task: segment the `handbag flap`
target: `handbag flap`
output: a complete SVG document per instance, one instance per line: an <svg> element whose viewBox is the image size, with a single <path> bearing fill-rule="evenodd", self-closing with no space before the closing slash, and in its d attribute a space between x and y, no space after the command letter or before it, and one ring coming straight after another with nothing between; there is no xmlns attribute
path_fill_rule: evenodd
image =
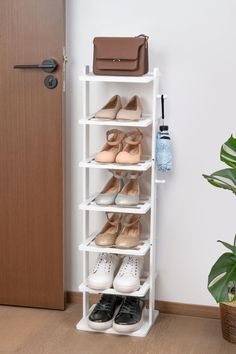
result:
<svg viewBox="0 0 236 354"><path fill-rule="evenodd" d="M128 60L134 61L138 59L140 47L145 44L145 38L141 37L97 37L93 39L96 52L96 59L100 61L101 60L121 60L130 61Z"/></svg>

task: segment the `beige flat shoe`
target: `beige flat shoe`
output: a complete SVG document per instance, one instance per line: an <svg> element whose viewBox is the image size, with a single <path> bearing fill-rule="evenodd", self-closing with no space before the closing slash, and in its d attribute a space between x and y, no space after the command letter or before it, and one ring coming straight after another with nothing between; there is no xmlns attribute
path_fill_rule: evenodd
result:
<svg viewBox="0 0 236 354"><path fill-rule="evenodd" d="M115 245L115 241L121 229L121 222L122 214L118 213L113 213L110 218L108 213L106 213L107 217L107 221L106 223L98 235L97 235L95 239L95 243L97 246L110 247Z"/></svg>
<svg viewBox="0 0 236 354"><path fill-rule="evenodd" d="M107 142L103 147L101 151L96 155L95 160L98 162L107 163L111 163L115 162L116 158L116 157L120 151L122 151L123 146L122 142L124 138L125 134L119 130L117 129L112 129L106 132Z"/></svg>
<svg viewBox="0 0 236 354"><path fill-rule="evenodd" d="M127 248L127 249L135 247L139 244L140 238L141 225L140 222L141 215L129 214L127 214L124 218L123 227L120 234L119 235L116 239L115 243L116 247L121 248Z"/></svg>
<svg viewBox="0 0 236 354"><path fill-rule="evenodd" d="M140 98L136 95L132 97L124 108L120 109L118 113L117 114L116 119L127 120L139 120L142 115L142 106L140 100Z"/></svg>
<svg viewBox="0 0 236 354"><path fill-rule="evenodd" d="M115 95L108 101L104 107L95 114L95 118L106 119L115 119L118 112L122 107L121 103L121 99L119 95Z"/></svg>
<svg viewBox="0 0 236 354"><path fill-rule="evenodd" d="M140 186L138 180L137 180L139 176L140 176L142 172L134 171L128 173L127 177L128 181L124 186L122 190L117 195L115 199L115 203L116 205L125 206L131 206L138 205L140 196Z"/></svg>
<svg viewBox="0 0 236 354"><path fill-rule="evenodd" d="M116 157L116 161L117 163L128 164L135 164L140 162L141 158L142 150L141 141L143 137L143 136L142 132L138 129L136 128L135 130L128 132L124 140L126 144L125 145L122 151L118 153Z"/></svg>

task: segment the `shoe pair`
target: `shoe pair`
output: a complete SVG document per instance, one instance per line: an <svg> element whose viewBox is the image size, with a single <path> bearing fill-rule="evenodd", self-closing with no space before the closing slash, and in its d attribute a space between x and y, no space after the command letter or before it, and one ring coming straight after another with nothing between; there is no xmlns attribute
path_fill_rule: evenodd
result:
<svg viewBox="0 0 236 354"><path fill-rule="evenodd" d="M143 266L143 257L129 256L125 256L122 260L120 265L120 258L114 254L100 253L98 256L97 261L94 268L92 272L87 279L87 284L91 289L98 290L103 290L108 289L112 287L117 291L121 293L130 293L135 291L140 288L140 277L142 272Z"/></svg>
<svg viewBox="0 0 236 354"><path fill-rule="evenodd" d="M107 221L102 229L95 239L95 243L97 246L110 247L114 247L128 249L136 247L139 243L140 237L140 228L141 230L140 219L141 215L133 214L123 214L123 218L121 213L113 213L110 218L108 213L106 213L107 217Z"/></svg>
<svg viewBox="0 0 236 354"><path fill-rule="evenodd" d="M123 299L119 296L113 295L103 294L99 302L95 306L89 317L88 321L88 325L93 329L102 331L113 327L114 330L121 333L127 333L136 331L142 326L143 318L144 301L136 297L126 297Z"/></svg>
<svg viewBox="0 0 236 354"><path fill-rule="evenodd" d="M141 159L142 149L141 142L143 135L141 131L137 128L126 134L118 129L112 129L106 132L106 137L107 141L100 152L95 157L96 162L107 163L115 163L113 162L124 164L134 164L139 163Z"/></svg>
<svg viewBox="0 0 236 354"><path fill-rule="evenodd" d="M95 118L105 119L109 119L134 120L139 120L142 114L142 108L140 100L140 98L136 95L131 98L124 108L122 108L121 99L120 95L115 95L108 101L104 107L95 114Z"/></svg>
<svg viewBox="0 0 236 354"><path fill-rule="evenodd" d="M137 180L141 173L136 171L131 171L127 173L123 171L109 171L114 175L106 184L102 191L97 195L95 199L95 203L99 205L110 205L114 204L122 206L133 206L139 203L140 192L140 188L139 184ZM126 175L128 181L124 184L123 180Z"/></svg>

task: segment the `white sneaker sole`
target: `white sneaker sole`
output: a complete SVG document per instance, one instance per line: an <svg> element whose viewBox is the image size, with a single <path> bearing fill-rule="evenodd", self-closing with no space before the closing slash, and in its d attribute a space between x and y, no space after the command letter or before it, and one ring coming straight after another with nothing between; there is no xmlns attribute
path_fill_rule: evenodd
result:
<svg viewBox="0 0 236 354"><path fill-rule="evenodd" d="M114 314L113 318L109 321L101 323L99 322L90 321L88 317L88 323L89 327L95 330L100 331L106 330L112 327L114 319L119 311L120 307L120 304L115 311Z"/></svg>
<svg viewBox="0 0 236 354"><path fill-rule="evenodd" d="M96 283L89 281L87 281L87 286L92 289L97 290L104 290L108 289L112 287L112 281L105 283Z"/></svg>
<svg viewBox="0 0 236 354"><path fill-rule="evenodd" d="M127 333L134 332L138 330L142 327L143 321L143 310L142 312L142 316L139 322L135 324L131 325L120 325L113 322L113 329L118 332L121 333Z"/></svg>
<svg viewBox="0 0 236 354"><path fill-rule="evenodd" d="M88 323L89 327L95 330L102 330L100 331L106 330L112 327L112 322L113 324L114 316L110 321L99 323L101 322L96 322L88 320Z"/></svg>
<svg viewBox="0 0 236 354"><path fill-rule="evenodd" d="M113 282L113 286L116 291L122 293L130 293L136 291L140 288L140 283L138 283L134 285L131 286L127 285L123 286L125 285L121 285L114 283Z"/></svg>

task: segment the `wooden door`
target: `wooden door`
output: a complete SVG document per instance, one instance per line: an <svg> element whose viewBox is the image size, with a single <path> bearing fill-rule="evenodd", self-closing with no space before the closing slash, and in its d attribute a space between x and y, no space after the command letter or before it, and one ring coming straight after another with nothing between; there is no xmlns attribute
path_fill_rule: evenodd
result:
<svg viewBox="0 0 236 354"><path fill-rule="evenodd" d="M0 304L60 309L64 309L63 260L63 58L64 36L64 0L0 0ZM44 72L42 68L14 68L15 65L30 64L39 64L45 59L52 59L59 64L53 73ZM49 75L53 75L58 81L58 85L53 89L45 87L44 80Z"/></svg>

